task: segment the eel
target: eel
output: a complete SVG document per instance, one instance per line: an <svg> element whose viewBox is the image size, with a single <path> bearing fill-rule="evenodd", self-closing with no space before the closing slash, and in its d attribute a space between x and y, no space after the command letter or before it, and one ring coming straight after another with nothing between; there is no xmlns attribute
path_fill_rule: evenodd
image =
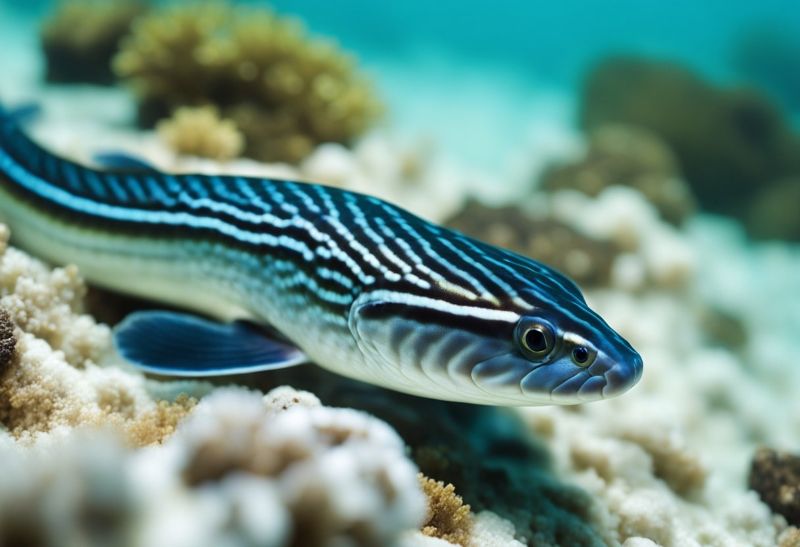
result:
<svg viewBox="0 0 800 547"><path fill-rule="evenodd" d="M132 313L115 328L115 345L126 360L147 372L190 377L242 373L310 362L342 375L406 393L443 400L503 406L583 403L619 395L633 386L643 373L641 356L590 307L574 282L549 266L436 225L376 197L311 183L248 177L165 173L122 153L103 156L97 169L50 153L27 136L15 111L0 110L0 220L11 227L14 244L54 264L75 263L90 282L102 287L159 302L182 311L144 311Z"/></svg>

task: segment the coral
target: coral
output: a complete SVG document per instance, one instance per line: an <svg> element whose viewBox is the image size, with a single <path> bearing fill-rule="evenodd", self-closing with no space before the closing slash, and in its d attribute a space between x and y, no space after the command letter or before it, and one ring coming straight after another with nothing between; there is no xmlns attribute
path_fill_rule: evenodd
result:
<svg viewBox="0 0 800 547"><path fill-rule="evenodd" d="M610 282L614 260L623 250L612 243L595 239L581 233L562 222L552 219L537 219L518 207L510 206L493 208L475 201L469 201L460 212L447 221L446 225L468 235L533 258L551 266L564 273L583 286L607 286Z"/></svg>
<svg viewBox="0 0 800 547"><path fill-rule="evenodd" d="M595 197L608 186L617 185L630 186L641 192L656 208L664 219L677 225L694 212L694 200L686 183L682 180L677 161L672 152L658 137L646 130L620 125L605 125L593 130L589 137L588 149L585 156L574 162L552 166L543 173L540 183L542 190L553 191L564 189L574 189Z"/></svg>
<svg viewBox="0 0 800 547"><path fill-rule="evenodd" d="M222 161L229 160L239 156L244 148L244 138L232 121L227 119L221 119L216 108L208 106L195 108L189 107L181 107L176 110L170 119L160 121L157 126L158 135L166 145L177 154L198 156Z"/></svg>
<svg viewBox="0 0 800 547"><path fill-rule="evenodd" d="M50 82L111 84L115 80L110 61L118 51L120 40L128 33L134 20L147 11L146 4L137 0L126 0L110 2L103 0L63 0L55 11L44 23L39 34L46 62L46 79Z"/></svg>
<svg viewBox="0 0 800 547"><path fill-rule="evenodd" d="M86 291L83 282L74 267L52 269L7 244L9 234L6 226L0 225L0 306L16 325L16 356L0 373L0 423L18 439L33 440L53 431L64 431L84 425L111 423L130 433L130 441L136 444L158 442L171 432L176 422L191 409L191 401L184 399L174 402L156 403L147 391L144 378L113 367L103 368L96 364L109 353L111 345L110 330L82 313Z"/></svg>
<svg viewBox="0 0 800 547"><path fill-rule="evenodd" d="M0 375L3 372L14 356L16 345L16 338L14 332L14 327L10 317L4 308L0 308Z"/></svg>
<svg viewBox="0 0 800 547"><path fill-rule="evenodd" d="M0 454L5 470L0 476L0 544L39 547L55 547L61 545L97 545L120 546L133 544L135 518L137 511L132 489L125 470L128 459L125 449L114 437L106 434L89 434L82 432L68 438L39 446L20 448L0 437Z"/></svg>
<svg viewBox="0 0 800 547"><path fill-rule="evenodd" d="M418 479L427 498L427 513L426 520L422 527L423 534L443 539L451 543L466 547L469 543L473 526L473 518L469 505L464 504L462 498L455 493L455 487L451 484L445 484L420 474Z"/></svg>
<svg viewBox="0 0 800 547"><path fill-rule="evenodd" d="M449 403L404 395L337 376L316 367L297 367L265 375L242 378L245 383L263 390L285 383L312 389L324 404L349 407L365 411L389 423L410 447L410 455L425 475L453 485L460 496L478 515L473 536L476 545L520 545L513 542L514 535L536 545L600 546L602 542L592 523L593 500L580 489L560 479L554 470L548 452L538 439L531 436L515 411L508 409ZM497 515L496 526L482 524L480 516L486 510ZM477 543L480 531L497 538L495 543Z"/></svg>
<svg viewBox="0 0 800 547"><path fill-rule="evenodd" d="M121 51L114 61L115 72L130 84L139 97L141 122L150 123L180 106L216 105L224 118L230 118L246 138L245 154L259 160L297 162L306 156L321 142L349 143L373 123L380 110L371 88L355 70L353 61L329 42L308 38L297 21L277 17L267 10L214 4L169 7L137 20L132 35L125 39Z"/></svg>
<svg viewBox="0 0 800 547"><path fill-rule="evenodd" d="M393 430L381 421L354 410L321 407L310 395L298 393L288 396L286 387L265 397L239 389L218 390L203 400L170 440L170 444L178 447L182 455L180 475L188 486L200 489L210 487L217 488L243 474L265 478L275 482L281 501L289 511L291 524L290 541L285 545L314 547L348 541L355 545L388 545L403 532L420 524L424 510L424 500L417 482L415 467L405 458L403 443Z"/></svg>
<svg viewBox="0 0 800 547"><path fill-rule="evenodd" d="M764 239L782 239L800 242L800 216L797 205L800 201L800 174L776 182L757 196L749 209L746 219L746 225L750 234L756 237Z"/></svg>
<svg viewBox="0 0 800 547"><path fill-rule="evenodd" d="M489 511L483 511L476 515L472 532L472 539L470 547L523 547L523 543L514 538L515 529L512 523Z"/></svg>
<svg viewBox="0 0 800 547"><path fill-rule="evenodd" d="M581 125L591 131L609 123L621 123L644 127L659 136L672 148L695 195L705 210L742 216L753 196L777 178L800 171L800 145L786 120L771 102L754 91L737 89L730 90L718 89L680 65L634 58L613 58L598 65L587 78L582 101Z"/></svg>
<svg viewBox="0 0 800 547"><path fill-rule="evenodd" d="M750 471L749 481L749 487L757 492L763 501L775 512L785 517L790 524L800 525L800 456L792 454L779 452L766 448L762 448L757 451L753 458Z"/></svg>
<svg viewBox="0 0 800 547"><path fill-rule="evenodd" d="M789 527L782 532L778 539L778 547L800 547L800 529L793 527Z"/></svg>

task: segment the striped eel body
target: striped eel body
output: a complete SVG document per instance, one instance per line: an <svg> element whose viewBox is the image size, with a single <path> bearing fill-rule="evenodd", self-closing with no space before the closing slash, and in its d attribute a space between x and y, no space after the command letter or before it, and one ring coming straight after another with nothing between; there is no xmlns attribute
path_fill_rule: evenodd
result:
<svg viewBox="0 0 800 547"><path fill-rule="evenodd" d="M307 360L343 375L404 392L438 399L497 405L571 404L614 396L630 388L641 377L642 361L633 348L588 307L574 283L545 265L432 224L379 199L316 184L232 176L172 175L151 169L95 170L53 155L30 140L12 118L0 111L0 220L11 227L15 244L55 264L76 263L86 278L99 286L169 304L220 321L216 323L186 315L152 312L127 324L117 336L121 353L146 370L175 375L222 374L287 366ZM253 329L252 324L270 328L273 334Z"/></svg>

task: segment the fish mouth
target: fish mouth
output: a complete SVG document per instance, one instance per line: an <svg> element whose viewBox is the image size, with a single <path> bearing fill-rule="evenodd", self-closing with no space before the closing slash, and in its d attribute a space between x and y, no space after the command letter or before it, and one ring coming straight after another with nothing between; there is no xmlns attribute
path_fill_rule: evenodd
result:
<svg viewBox="0 0 800 547"><path fill-rule="evenodd" d="M642 358L637 355L628 362L617 362L608 367L608 363L597 362L586 369L581 368L576 370L575 366L568 362L558 362L539 366L530 371L519 383L524 394L533 397L547 397L552 404L577 404L601 400L617 396L625 392L635 385L642 376L643 368Z"/></svg>

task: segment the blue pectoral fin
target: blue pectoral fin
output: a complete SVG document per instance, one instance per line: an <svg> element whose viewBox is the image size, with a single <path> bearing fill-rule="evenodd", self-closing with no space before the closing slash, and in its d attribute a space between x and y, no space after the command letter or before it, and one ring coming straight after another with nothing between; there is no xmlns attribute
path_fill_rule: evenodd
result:
<svg viewBox="0 0 800 547"><path fill-rule="evenodd" d="M139 368L149 372L165 375L190 377L228 375L289 367L307 362L307 358L300 350L286 343L274 340L256 327L243 322L219 323L188 314L164 311L146 311L131 314L115 328L114 337L117 349L124 358Z"/></svg>
<svg viewBox="0 0 800 547"><path fill-rule="evenodd" d="M18 124L23 124L37 117L41 112L41 106L37 103L26 103L24 104L7 109L0 105L0 119L6 119Z"/></svg>
<svg viewBox="0 0 800 547"><path fill-rule="evenodd" d="M159 172L156 168L144 160L129 154L120 152L112 152L111 151L96 153L93 157L94 161L102 168L113 171Z"/></svg>

